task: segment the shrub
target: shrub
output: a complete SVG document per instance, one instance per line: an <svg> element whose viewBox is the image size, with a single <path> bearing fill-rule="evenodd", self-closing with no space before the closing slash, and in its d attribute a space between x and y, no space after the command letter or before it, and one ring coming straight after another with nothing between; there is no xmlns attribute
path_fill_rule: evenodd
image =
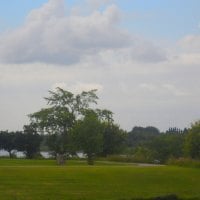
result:
<svg viewBox="0 0 200 200"><path fill-rule="evenodd" d="M149 159L147 159L144 157L140 157L133 155L111 155L105 158L107 159L105 160L110 161L120 162L133 163L153 163L153 161Z"/></svg>
<svg viewBox="0 0 200 200"><path fill-rule="evenodd" d="M172 165L174 165L184 167L191 167L200 168L200 160L196 160L189 158L182 158L176 159L172 158L168 160L167 164Z"/></svg>

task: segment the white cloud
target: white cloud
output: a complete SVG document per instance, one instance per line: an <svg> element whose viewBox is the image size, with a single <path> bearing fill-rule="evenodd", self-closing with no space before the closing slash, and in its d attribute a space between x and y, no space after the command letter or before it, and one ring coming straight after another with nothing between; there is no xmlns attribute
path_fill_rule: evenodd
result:
<svg viewBox="0 0 200 200"><path fill-rule="evenodd" d="M58 63L66 64L80 61L81 57L88 54L92 54L106 48L120 48L128 44L128 39L129 37L126 32L117 28L116 24L118 20L118 12L117 7L113 5L107 8L102 12L96 10L87 16L68 16L64 14L63 6L63 1L51 0L41 8L33 11L29 15L26 22L23 26L0 37L0 61L4 62L13 63L35 62Z"/></svg>
<svg viewBox="0 0 200 200"><path fill-rule="evenodd" d="M172 97L175 96L187 96L190 94L187 92L183 91L179 89L175 86L171 84L167 83L157 84L159 85L148 83L142 83L141 85L140 83L140 88L145 90L145 92L149 92L158 93L159 95L162 94L162 96L169 95ZM149 96L149 93L148 94Z"/></svg>
<svg viewBox="0 0 200 200"><path fill-rule="evenodd" d="M92 9L97 9L102 6L104 5L108 5L106 4L113 2L113 0L86 0L86 3L90 6L91 6Z"/></svg>
<svg viewBox="0 0 200 200"><path fill-rule="evenodd" d="M14 30L0 36L0 62L9 63L32 63L39 62L55 64L65 64L77 63L89 56L92 57L106 51L111 50L116 57L120 56L124 57L128 56L137 61L152 62L157 62L166 60L165 52L160 48L150 42L148 42L141 38L136 38L119 26L120 16L120 12L117 6L113 4L106 7L103 11L93 10L87 15L74 15L69 13L65 13L65 7L64 0L51 0L40 8L32 11L28 16L24 25ZM98 4L99 0L94 4Z"/></svg>
<svg viewBox="0 0 200 200"><path fill-rule="evenodd" d="M44 22L49 20L50 19L56 19L63 18L65 15L65 1L63 0L48 0L50 1L42 6L42 7L31 11L27 17L26 21L27 25L28 23L37 22Z"/></svg>
<svg viewBox="0 0 200 200"><path fill-rule="evenodd" d="M186 36L179 41L180 48L184 49L182 50L188 53L200 53L200 35L188 35Z"/></svg>

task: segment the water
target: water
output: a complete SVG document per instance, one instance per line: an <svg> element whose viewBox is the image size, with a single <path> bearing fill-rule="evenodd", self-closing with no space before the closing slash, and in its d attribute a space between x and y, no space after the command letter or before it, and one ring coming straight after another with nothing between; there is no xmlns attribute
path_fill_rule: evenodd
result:
<svg viewBox="0 0 200 200"><path fill-rule="evenodd" d="M11 152L15 154L17 158L24 158L25 156L24 152L20 151L13 151ZM9 153L8 152L4 150L0 150L0 157L9 157ZM45 152L43 151L39 153L43 156L42 157L46 158L50 158L51 156L49 152Z"/></svg>
<svg viewBox="0 0 200 200"><path fill-rule="evenodd" d="M25 158L25 156L24 152L20 151L15 151L15 150L11 152L15 154L17 158ZM52 155L48 152L43 151L39 153L43 156L42 157L47 159L52 157ZM4 150L0 150L0 157L9 157L9 153L8 152ZM82 152L77 152L77 156L80 158L86 158L86 155Z"/></svg>

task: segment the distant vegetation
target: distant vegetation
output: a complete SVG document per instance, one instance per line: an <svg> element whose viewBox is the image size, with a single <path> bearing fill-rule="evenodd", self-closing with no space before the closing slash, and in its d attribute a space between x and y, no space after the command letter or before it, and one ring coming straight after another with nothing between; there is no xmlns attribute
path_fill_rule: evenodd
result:
<svg viewBox="0 0 200 200"><path fill-rule="evenodd" d="M110 110L95 108L98 98L96 94L96 90L93 90L75 95L58 87L56 91L49 91L50 95L46 98L48 107L29 115L30 119L30 124L25 126L23 131L10 132L6 131L0 131L0 148L9 152L10 159L15 157L15 151L23 151L28 159L36 158L40 157L40 151L44 149L52 154L57 160L58 164L64 164L67 157L76 157L76 152L81 151L86 155L88 164L94 164L94 158L114 161L127 162L164 163L176 164L181 165L188 163L199 163L200 157L200 121L195 122L189 129L181 130L177 128L170 128L166 131L162 133L155 127L139 127L135 126L130 132L121 129L118 125L114 123L113 114Z"/></svg>

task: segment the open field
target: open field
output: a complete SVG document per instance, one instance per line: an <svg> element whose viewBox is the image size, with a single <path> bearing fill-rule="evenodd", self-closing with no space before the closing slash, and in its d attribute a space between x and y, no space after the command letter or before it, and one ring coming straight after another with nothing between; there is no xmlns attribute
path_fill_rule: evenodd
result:
<svg viewBox="0 0 200 200"><path fill-rule="evenodd" d="M0 199L3 200L83 200L130 200L136 198L147 198L161 195L172 194L176 194L183 199L200 199L200 170L193 168L186 168L166 166L140 166L129 164L118 164L106 162L99 162L94 166L88 166L82 161L69 161L68 166L56 166L55 161L49 160L14 160L0 159Z"/></svg>

